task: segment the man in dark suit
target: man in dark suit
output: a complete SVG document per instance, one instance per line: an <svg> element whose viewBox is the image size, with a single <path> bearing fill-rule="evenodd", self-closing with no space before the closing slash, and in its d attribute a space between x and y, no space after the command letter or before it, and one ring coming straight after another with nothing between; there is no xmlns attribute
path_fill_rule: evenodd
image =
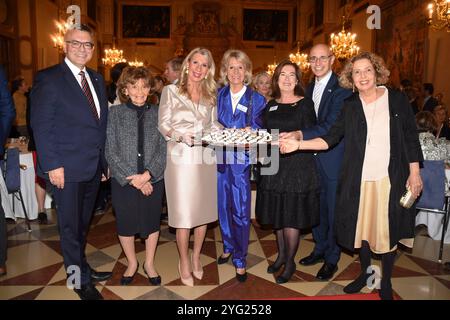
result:
<svg viewBox="0 0 450 320"><path fill-rule="evenodd" d="M316 277L321 280L329 280L337 270L337 263L340 257L341 248L337 245L334 233L334 213L337 184L344 150L344 142L342 141L332 149L316 154L316 161L321 180L320 215L320 224L312 229L315 242L315 247L312 253L298 262L302 265L313 265L322 261L326 261L318 272ZM306 89L306 96L313 99L318 122L316 126L294 133L298 139L310 139L322 136L327 133L337 119L345 99L351 95L351 91L343 89L339 85L337 75L331 71L335 58L329 47L323 44L318 44L311 49L309 58L315 79Z"/></svg>
<svg viewBox="0 0 450 320"><path fill-rule="evenodd" d="M12 123L16 116L15 108L13 102L12 98L7 86L7 80L3 70L0 65L0 158L3 158L4 149L4 145L9 134ZM7 237L5 215L4 211L1 205L1 197L0 199L0 276L6 275L7 271L6 266Z"/></svg>
<svg viewBox="0 0 450 320"><path fill-rule="evenodd" d="M101 295L94 286L94 281L104 281L111 276L111 272L96 272L88 265L85 254L86 238L102 173L106 174L107 166L104 156L107 116L107 100L103 77L85 66L92 58L94 47L93 34L89 27L82 25L69 30L65 35L64 50L66 57L62 63L40 71L36 76L31 96L31 124L34 135L38 157L38 174L50 182L57 206L58 224L65 267L70 281L75 280L75 292L84 300L102 299Z"/></svg>
<svg viewBox="0 0 450 320"><path fill-rule="evenodd" d="M434 87L432 83L424 83L423 86L423 96L424 94L423 106L422 111L428 111L433 112L435 107L438 105L438 101L433 96L434 91Z"/></svg>

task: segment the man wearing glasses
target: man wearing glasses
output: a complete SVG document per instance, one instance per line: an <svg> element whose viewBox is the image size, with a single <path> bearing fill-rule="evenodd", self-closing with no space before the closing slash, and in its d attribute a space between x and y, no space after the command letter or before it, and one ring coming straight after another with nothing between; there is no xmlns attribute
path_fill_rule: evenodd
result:
<svg viewBox="0 0 450 320"><path fill-rule="evenodd" d="M111 276L111 272L95 272L87 263L85 254L86 238L100 181L107 168L104 156L107 116L107 100L103 77L85 66L93 56L94 47L92 31L85 24L69 30L65 35L64 51L66 56L62 63L40 71L36 76L31 96L31 124L34 134L39 162L38 167L38 174L50 182L57 206L58 224L65 267L69 278L68 284L74 285L74 291L84 300L94 300L103 298L94 285L95 281L104 281Z"/></svg>
<svg viewBox="0 0 450 320"><path fill-rule="evenodd" d="M320 224L312 229L315 242L315 247L312 253L298 262L302 265L307 266L323 261L325 262L318 272L316 277L321 280L330 280L336 271L341 251L337 244L334 233L334 213L337 183L344 149L343 139L338 145L331 149L317 154L316 161L321 180L320 215ZM306 88L306 96L313 98L317 119L317 125L302 131L287 133L295 138L308 140L325 135L335 122L340 112L344 100L351 95L351 91L343 89L339 85L337 76L332 70L335 57L328 46L324 44L317 44L310 50L309 62L316 79Z"/></svg>

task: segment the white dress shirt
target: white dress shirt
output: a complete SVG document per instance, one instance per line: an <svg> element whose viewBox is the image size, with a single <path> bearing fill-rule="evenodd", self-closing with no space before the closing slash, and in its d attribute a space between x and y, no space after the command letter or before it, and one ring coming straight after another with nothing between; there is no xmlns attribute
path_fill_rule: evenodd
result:
<svg viewBox="0 0 450 320"><path fill-rule="evenodd" d="M318 80L316 78L313 92L313 96L314 108L317 116L323 93L331 77L332 73L331 69L322 79Z"/></svg>
<svg viewBox="0 0 450 320"><path fill-rule="evenodd" d="M230 91L230 95L232 104L233 114L234 114L238 104L240 100L246 91L247 87L244 85L242 89L240 91L236 93L232 93L231 88Z"/></svg>
<svg viewBox="0 0 450 320"><path fill-rule="evenodd" d="M92 94L97 112L100 119L100 106L98 98L94 87L92 82L90 78L90 76L85 67L81 70L80 69L80 68L75 65L66 57L64 61L66 63L76 79L82 89L81 78L79 74L80 70L85 72L85 77L87 81Z"/></svg>

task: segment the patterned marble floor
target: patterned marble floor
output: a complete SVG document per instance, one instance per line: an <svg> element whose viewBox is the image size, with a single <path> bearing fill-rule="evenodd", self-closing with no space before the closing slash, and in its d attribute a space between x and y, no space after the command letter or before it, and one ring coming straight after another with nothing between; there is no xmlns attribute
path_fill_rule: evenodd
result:
<svg viewBox="0 0 450 320"><path fill-rule="evenodd" d="M222 249L220 232L217 224L209 227L201 258L204 268L204 277L201 281L195 280L195 287L191 288L182 285L177 271L178 255L176 247L174 230L170 229L163 223L156 256L156 267L162 278L162 285L157 287L149 285L148 281L141 268L134 281L130 286L120 286L119 280L126 267L126 260L117 239L115 221L112 210L108 209L104 214L94 216L88 238L87 257L90 265L100 271L113 271L113 278L98 284L97 287L104 297L111 300L147 300L191 300L266 299L295 298L315 296L342 295L344 286L354 279L359 272L358 257L343 253L338 265L338 271L330 281L319 281L314 277L321 265L306 267L298 265L296 272L290 282L280 285L275 283L274 276L266 273L266 268L276 257L276 244L274 234L269 230L263 230L254 223L251 228L248 261L248 281L240 284L235 278L235 271L230 262L223 265L217 265L216 260ZM79 296L65 287L65 275L59 242L55 213L49 211L49 225L40 225L36 222L32 222L32 231L28 233L23 220L8 224L8 274L0 278L0 299L55 300L77 300ZM414 248L410 253L399 250L392 281L396 299L445 299L450 300L450 272L437 262L438 247L439 243L426 236L426 230L419 229ZM314 245L311 234L302 235L296 261L310 253ZM144 245L137 239L136 246L141 266L144 259ZM445 245L444 261L450 261L450 245ZM373 264L380 266L380 260L373 259ZM373 292L366 288L363 292L368 293Z"/></svg>

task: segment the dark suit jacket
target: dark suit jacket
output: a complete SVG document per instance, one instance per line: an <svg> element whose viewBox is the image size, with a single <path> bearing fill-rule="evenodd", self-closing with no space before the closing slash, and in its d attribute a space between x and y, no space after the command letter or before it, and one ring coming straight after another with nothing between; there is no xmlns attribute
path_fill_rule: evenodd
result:
<svg viewBox="0 0 450 320"><path fill-rule="evenodd" d="M342 88L339 85L337 76L333 73L324 90L318 111L317 125L302 131L305 140L307 140L322 136L326 134L337 119L342 107L344 100L351 95L351 91ZM344 143L342 140L338 145L328 151L320 152L317 155L319 163L325 172L329 179L337 179L339 175L339 170L341 165L342 157L344 150ZM312 98L315 82L313 82L306 88L306 96Z"/></svg>
<svg viewBox="0 0 450 320"><path fill-rule="evenodd" d="M428 111L433 112L434 108L438 105L438 102L434 97L430 97L425 104L422 111Z"/></svg>
<svg viewBox="0 0 450 320"><path fill-rule="evenodd" d="M79 182L88 181L93 178L100 162L104 173L107 167L104 155L108 106L104 82L101 75L89 69L87 70L96 92L100 105L100 121L96 120L90 108L88 101L75 77L65 62L41 71L36 75L31 95L31 122L39 160L38 169L38 175L48 179L48 171L64 166L65 182Z"/></svg>
<svg viewBox="0 0 450 320"><path fill-rule="evenodd" d="M367 124L360 96L356 93L349 98L345 100L341 113L335 124L323 138L329 146L336 145L345 135L345 150L337 190L336 200L335 223L337 242L342 246L353 251L358 216L362 171L364 161L367 133ZM391 249L401 239L414 237L416 211L414 206L409 209L400 206L399 201L405 190L406 182L410 172L409 163L423 161L423 157L414 116L407 97L401 92L389 89L390 137L390 157L388 171L391 186L389 200L389 237Z"/></svg>
<svg viewBox="0 0 450 320"><path fill-rule="evenodd" d="M3 70L0 65L0 158L4 152L4 145L9 134L12 122L15 119L16 113L12 97L8 89L6 76Z"/></svg>

